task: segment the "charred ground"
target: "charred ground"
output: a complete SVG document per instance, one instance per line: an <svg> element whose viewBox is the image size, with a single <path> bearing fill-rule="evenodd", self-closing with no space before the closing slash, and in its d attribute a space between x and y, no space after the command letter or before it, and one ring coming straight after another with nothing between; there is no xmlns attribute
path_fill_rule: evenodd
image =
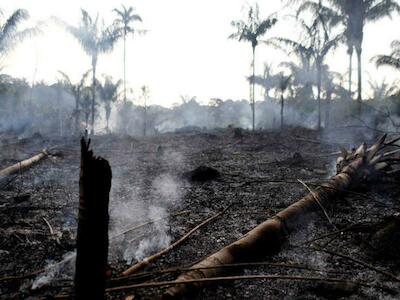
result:
<svg viewBox="0 0 400 300"><path fill-rule="evenodd" d="M110 202L110 237L132 225L145 223L149 218L149 207L160 207L168 214L185 211L182 215L170 218L164 225L169 229L162 233L173 242L212 214L229 207L220 218L198 231L183 244L152 264L146 271L190 265L240 237L258 224L303 196L307 191L297 179L303 180L311 187L334 174L335 155L329 155L341 146L352 147L363 141L371 142L377 136L342 129L322 135L315 131L291 127L281 131L245 132L241 138L234 130L216 130L204 132L186 132L165 134L145 139L110 136L95 137L92 142L94 153L109 160L113 173L113 184ZM4 185L0 195L0 263L1 267L0 296L5 299L20 299L70 294L72 285L72 271L69 263L61 264L54 270L48 264L59 262L74 249L78 203L79 157L79 140L47 138L38 135L24 139L3 135L1 167L5 167L53 145L62 155L56 158L44 160L27 171L17 175ZM304 281L283 280L271 281L261 280L226 282L207 287L200 292L198 299L336 299L342 297L353 299L397 298L400 284L392 281L386 276L343 258L310 249L305 242L339 229L347 229L342 233L319 239L316 243L326 249L353 257L399 277L398 238L385 244L376 235L400 208L399 189L396 184L380 183L364 187L344 197L339 197L332 206L326 209L336 228L328 222L323 213L317 215L312 223L292 236L280 253L272 257L266 257L264 261L305 266L312 270L265 266L249 267L235 271L235 275L274 274L342 278L391 288L361 288L354 285L326 284ZM142 246L141 242L160 232L155 223L116 238L110 238L110 264L113 279L109 281L109 287L141 282L133 279L114 279L127 267L126 258ZM212 181L198 182L190 181L184 173L205 165L219 171L220 175ZM162 288L152 289L148 288L108 294L108 297L117 299L133 294L139 299L161 294ZM147 276L145 280L173 280L178 273ZM39 274L31 274L46 267L47 271ZM22 278L6 278L22 274Z"/></svg>

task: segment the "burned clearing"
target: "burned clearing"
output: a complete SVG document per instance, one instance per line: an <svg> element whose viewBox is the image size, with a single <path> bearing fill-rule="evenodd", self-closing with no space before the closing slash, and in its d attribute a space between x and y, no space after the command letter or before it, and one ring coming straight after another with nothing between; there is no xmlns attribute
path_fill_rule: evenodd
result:
<svg viewBox="0 0 400 300"><path fill-rule="evenodd" d="M340 146L350 149L365 141L370 145L380 136L341 129L328 135L301 128L287 128L281 131L243 132L243 137L237 138L233 129L210 130L201 132L169 133L149 138L135 138L110 135L92 137L92 148L94 153L108 160L113 174L110 198L109 249L106 298L119 299L133 294L136 300L160 297L168 286L153 287L147 283L172 281L191 266L238 239L257 226L309 193L306 187L312 190L336 173L335 161L340 154ZM399 295L399 259L400 240L398 232L400 222L398 213L400 206L398 183L391 179L384 182L369 182L339 196L299 224L297 230L288 236L280 251L257 260L226 266L227 276L211 282L197 292L197 299L336 299L342 297L352 299L396 299ZM73 285L78 208L80 151L78 138L59 139L36 136L16 141L14 136L2 136L2 169L46 149L57 151L58 156L49 156L27 170L13 175L2 185L0 206L1 220L0 263L2 267L0 282L1 297L5 299L40 298L71 298L74 292ZM125 276L120 274L135 263L169 246L217 212L219 216L192 233L185 241L151 262L135 273ZM193 180L187 173L196 170L212 175L210 180ZM137 285L143 283L143 287L119 288ZM398 146L390 145L392 151Z"/></svg>

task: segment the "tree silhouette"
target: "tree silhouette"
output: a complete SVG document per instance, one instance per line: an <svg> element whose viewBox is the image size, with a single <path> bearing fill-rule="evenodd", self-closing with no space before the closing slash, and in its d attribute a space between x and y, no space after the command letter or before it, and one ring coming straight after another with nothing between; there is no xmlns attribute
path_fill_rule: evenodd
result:
<svg viewBox="0 0 400 300"><path fill-rule="evenodd" d="M257 4L249 8L247 20L232 21L231 24L237 31L229 36L230 39L236 39L240 41L250 42L252 47L252 65L253 73L252 75L255 79L255 52L256 48L259 43L259 39L271 28L277 23L277 19L273 17L269 17L266 19L261 20L259 16L259 8ZM255 131L255 85L253 80L252 87L251 107L252 111L252 130Z"/></svg>
<svg viewBox="0 0 400 300"><path fill-rule="evenodd" d="M393 68L398 71L400 71L400 40L395 40L391 43L391 47L392 51L389 55L379 55L375 57L374 58L377 67L387 66Z"/></svg>
<svg viewBox="0 0 400 300"><path fill-rule="evenodd" d="M95 105L96 99L96 69L99 55L105 53L112 51L115 44L120 35L118 30L113 26L106 27L102 21L99 25L99 19L98 15L94 18L91 17L85 9L81 9L81 20L79 26L74 26L63 23L68 32L74 37L75 37L82 47L85 53L91 57L92 71L92 89L91 112L91 134L94 134Z"/></svg>
<svg viewBox="0 0 400 300"><path fill-rule="evenodd" d="M84 90L86 86L86 82L91 70L89 70L83 74L81 78L78 83L73 84L69 76L65 73L61 71L58 71L62 77L62 81L63 85L67 91L68 92L74 97L75 101L75 108L73 112L74 120L74 133L77 134L79 133L79 128L80 110L80 106L83 90Z"/></svg>
<svg viewBox="0 0 400 300"><path fill-rule="evenodd" d="M142 33L146 32L143 30L138 30L131 24L137 21L142 22L140 15L134 13L134 8L132 7L128 8L121 4L121 9L114 9L113 11L117 14L117 18L115 19L114 23L116 27L120 32L122 36L123 40L123 67L124 77L123 81L124 87L123 91L124 93L124 103L126 103L126 45L126 39L128 35L134 35L135 32Z"/></svg>
<svg viewBox="0 0 400 300"><path fill-rule="evenodd" d="M338 25L342 25L343 29L343 39L346 44L347 48L347 53L349 56L348 79L348 92L350 99L352 95L352 66L354 47L354 43L355 39L354 34L354 18L351 17L352 13L353 6L351 1L330 1L333 6L324 5L322 1L318 1L304 1L298 9L297 15L302 12L307 11L311 12L314 18L315 19L322 15L324 19L328 22L330 27L334 27Z"/></svg>
<svg viewBox="0 0 400 300"><path fill-rule="evenodd" d="M288 88L290 84L292 77L290 74L289 76L285 75L282 71L278 74L277 85L276 87L280 94L281 109L280 110L280 120L281 130L284 126L284 94L285 92Z"/></svg>
<svg viewBox="0 0 400 300"><path fill-rule="evenodd" d="M101 83L97 85L99 93L100 99L103 101L105 110L106 124L106 132L108 133L110 132L109 127L109 119L111 114L111 110L112 108L111 104L117 101L120 95L120 94L118 90L122 83L121 79L114 83L111 77L110 76L106 76L104 80L104 83L102 85Z"/></svg>
<svg viewBox="0 0 400 300"><path fill-rule="evenodd" d="M357 69L358 78L357 91L358 111L361 115L362 87L362 51L364 36L364 28L366 23L376 21L386 17L390 17L394 11L400 12L400 6L395 0L329 0L334 5L346 8L346 13L349 20L349 31L348 35L353 39L353 44L356 51L358 64Z"/></svg>
<svg viewBox="0 0 400 300"><path fill-rule="evenodd" d="M307 60L311 57L315 65L316 73L317 98L318 104L318 129L321 129L321 104L322 72L322 68L325 59L329 52L337 46L343 37L342 34L335 35L331 38L331 31L329 22L325 18L325 16L321 13L308 25L303 19L298 19L300 25L303 30L303 37L301 41L296 41L285 38L275 38L272 42L281 45L281 48L289 50L291 52L301 53Z"/></svg>
<svg viewBox="0 0 400 300"><path fill-rule="evenodd" d="M5 58L4 57L11 51L21 42L26 38L36 34L41 31L37 28L29 28L22 30L18 30L21 23L29 18L29 14L27 10L22 9L18 9L14 11L11 15L3 19L3 13L0 8L0 60Z"/></svg>

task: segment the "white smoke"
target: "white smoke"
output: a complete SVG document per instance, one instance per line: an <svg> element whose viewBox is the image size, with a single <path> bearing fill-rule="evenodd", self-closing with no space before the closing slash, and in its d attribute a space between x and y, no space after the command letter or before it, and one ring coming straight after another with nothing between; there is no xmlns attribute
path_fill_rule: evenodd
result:
<svg viewBox="0 0 400 300"><path fill-rule="evenodd" d="M69 252L65 254L60 262L51 261L46 265L44 273L41 274L36 277L33 282L31 288L33 290L40 288L51 283L55 279L71 279L74 273L75 268L75 264L76 252Z"/></svg>
<svg viewBox="0 0 400 300"><path fill-rule="evenodd" d="M168 246L171 242L172 238L169 231L168 208L173 208L177 207L182 197L181 187L177 181L169 174L162 174L154 179L151 187L153 204L148 207L147 212L147 219L153 222L152 224L151 233L147 229L144 238L140 240L139 244L132 243L128 245L123 254L123 258L129 264L135 259L139 261L153 253L154 253Z"/></svg>

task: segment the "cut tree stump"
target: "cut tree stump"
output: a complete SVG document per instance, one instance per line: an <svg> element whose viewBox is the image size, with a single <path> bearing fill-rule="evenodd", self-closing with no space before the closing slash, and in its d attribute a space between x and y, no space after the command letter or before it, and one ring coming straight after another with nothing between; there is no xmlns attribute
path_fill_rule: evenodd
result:
<svg viewBox="0 0 400 300"><path fill-rule="evenodd" d="M358 149L351 152L344 150L337 160L337 174L298 201L286 208L270 219L262 223L246 234L240 239L225 247L191 267L197 269L183 273L175 281L176 285L169 288L162 297L166 299L180 299L195 292L199 288L206 283L201 281L202 279L223 276L227 269L218 267L223 265L257 260L261 257L275 253L279 250L291 232L302 228L309 223L311 213L322 212L321 208L341 194L348 190L368 181L377 179L392 172L390 161L395 153L395 151L384 153L386 135L370 148L363 144Z"/></svg>
<svg viewBox="0 0 400 300"><path fill-rule="evenodd" d="M79 216L78 220L76 268L74 281L75 285L75 299L104 299L104 293L106 281L108 250L108 224L109 218L108 209L112 175L111 168L107 160L100 157L95 157L89 147L91 142L81 138L81 165L79 187Z"/></svg>

